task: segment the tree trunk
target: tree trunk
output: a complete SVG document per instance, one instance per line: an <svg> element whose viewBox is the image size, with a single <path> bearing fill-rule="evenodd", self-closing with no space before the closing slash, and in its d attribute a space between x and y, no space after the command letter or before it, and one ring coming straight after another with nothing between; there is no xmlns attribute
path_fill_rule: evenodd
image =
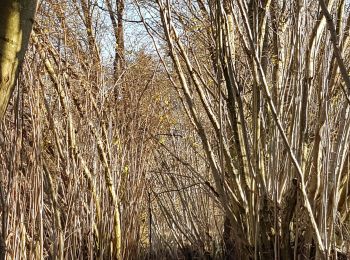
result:
<svg viewBox="0 0 350 260"><path fill-rule="evenodd" d="M113 28L115 39L115 55L113 64L114 68L114 73L115 81L117 81L121 73L124 68L125 59L124 54L124 25L123 21L124 11L125 5L124 0L119 0L117 6L116 10L113 9L112 2L109 0L105 0L106 3L111 21Z"/></svg>
<svg viewBox="0 0 350 260"><path fill-rule="evenodd" d="M37 5L37 0L2 0L0 3L0 121L3 118L10 98L12 94L19 69L24 57L27 47Z"/></svg>

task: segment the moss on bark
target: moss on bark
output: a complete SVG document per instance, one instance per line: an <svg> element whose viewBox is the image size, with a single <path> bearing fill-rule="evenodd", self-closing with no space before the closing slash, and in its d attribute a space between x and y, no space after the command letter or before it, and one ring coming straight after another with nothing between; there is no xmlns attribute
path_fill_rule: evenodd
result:
<svg viewBox="0 0 350 260"><path fill-rule="evenodd" d="M19 69L24 57L28 45L30 33L32 29L37 4L37 0L2 0L0 3L0 120L2 120L12 94Z"/></svg>

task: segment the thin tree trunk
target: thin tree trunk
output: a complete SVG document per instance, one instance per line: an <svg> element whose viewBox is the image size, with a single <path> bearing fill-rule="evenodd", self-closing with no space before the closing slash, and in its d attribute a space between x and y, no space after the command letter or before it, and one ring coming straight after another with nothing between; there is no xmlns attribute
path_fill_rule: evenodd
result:
<svg viewBox="0 0 350 260"><path fill-rule="evenodd" d="M124 51L125 47L124 46L124 27L123 18L125 5L124 0L122 0L118 1L116 13L113 8L112 3L110 0L105 0L106 3L111 21L113 28L114 35L115 39L115 55L113 64L114 68L114 74L115 80L116 82L118 78L124 68L124 60L125 62Z"/></svg>

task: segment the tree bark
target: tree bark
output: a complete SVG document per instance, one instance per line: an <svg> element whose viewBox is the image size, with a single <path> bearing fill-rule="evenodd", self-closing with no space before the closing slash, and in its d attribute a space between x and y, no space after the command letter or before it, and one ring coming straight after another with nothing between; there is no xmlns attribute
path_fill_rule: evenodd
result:
<svg viewBox="0 0 350 260"><path fill-rule="evenodd" d="M28 44L29 38L33 23L37 4L37 0L2 0L0 3L0 120L2 120L12 94L19 69L24 57Z"/></svg>
<svg viewBox="0 0 350 260"><path fill-rule="evenodd" d="M123 21L124 11L125 5L124 0L119 0L117 6L117 11L113 10L112 3L110 0L105 0L106 3L111 21L113 28L115 39L115 56L113 64L114 68L114 73L115 81L117 81L125 66L125 57L124 51L125 53L124 34L124 25Z"/></svg>

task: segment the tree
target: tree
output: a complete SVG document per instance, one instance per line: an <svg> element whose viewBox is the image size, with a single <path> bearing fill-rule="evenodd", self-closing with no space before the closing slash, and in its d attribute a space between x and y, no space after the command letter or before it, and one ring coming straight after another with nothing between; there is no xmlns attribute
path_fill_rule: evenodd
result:
<svg viewBox="0 0 350 260"><path fill-rule="evenodd" d="M28 45L30 33L34 22L34 17L37 5L37 0L6 0L0 2L0 83L0 121L3 117L5 112L13 91L16 79Z"/></svg>
<svg viewBox="0 0 350 260"><path fill-rule="evenodd" d="M181 1L173 2L158 0L159 24L163 29L162 34L148 22L156 47L159 40L167 45L167 50L158 52L163 60L171 58L172 62L165 65L175 88L178 92L193 128L201 139L202 148L210 165L210 170L218 197L225 214L226 232L222 235L231 247L231 255L239 259L253 258L257 259L290 258L305 255L310 258L325 259L343 247L343 239L339 239L339 234L348 224L343 201L349 201L349 193L344 191L348 186L348 171L346 162L349 156L348 94L343 85L350 85L345 65L348 60L349 27L350 17L346 18L345 1L329 1L327 6L320 0L322 13L317 2L285 1L234 0L220 1ZM337 24L333 23L332 15L337 18ZM167 52L168 58L161 54ZM328 24L330 35L326 30Z"/></svg>
<svg viewBox="0 0 350 260"><path fill-rule="evenodd" d="M35 25L23 65L18 62L23 42L21 26L32 25L20 17L28 2L15 0L13 4L0 4L1 21L4 26L2 39L2 63L21 74L15 84L5 120L0 121L0 258L63 259L343 259L350 254L350 109L348 65L350 58L350 7L347 0L311 1L261 0L131 0L41 0L35 16ZM17 29L8 28L7 24L17 19ZM11 50L14 63L3 54ZM17 49L12 46L17 32Z"/></svg>

